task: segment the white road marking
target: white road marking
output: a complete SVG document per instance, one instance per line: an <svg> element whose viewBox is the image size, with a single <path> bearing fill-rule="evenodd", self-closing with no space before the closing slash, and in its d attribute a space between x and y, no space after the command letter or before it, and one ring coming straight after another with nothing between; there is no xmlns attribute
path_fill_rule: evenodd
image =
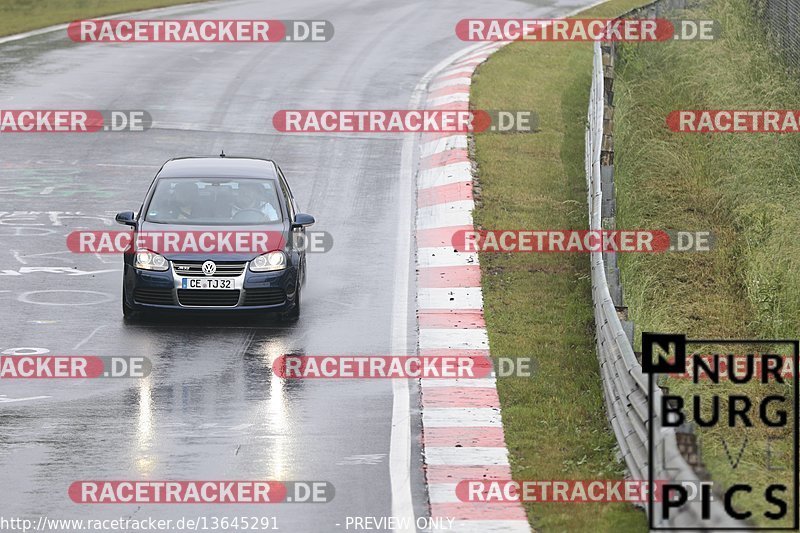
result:
<svg viewBox="0 0 800 533"><path fill-rule="evenodd" d="M420 148L421 157L425 157L440 152L453 149L466 149L468 145L466 135L457 133L446 137L442 137L436 140L422 144Z"/></svg>
<svg viewBox="0 0 800 533"><path fill-rule="evenodd" d="M22 255L16 250L11 250L12 254L19 263L26 265L28 264L25 258L39 257L44 256L57 256L66 254L70 254L70 257L51 257L55 260L60 260L65 262L70 263L74 261L74 257L72 257L72 253L68 250L61 251L57 252L51 252L31 254L26 254Z"/></svg>
<svg viewBox="0 0 800 533"><path fill-rule="evenodd" d="M472 167L470 162L458 162L421 171L419 177L420 188L422 189L459 182L472 182Z"/></svg>
<svg viewBox="0 0 800 533"><path fill-rule="evenodd" d="M479 427L483 426L494 427L502 427L500 412L498 410L490 408L427 408L423 410L423 425L428 428L437 427Z"/></svg>
<svg viewBox="0 0 800 533"><path fill-rule="evenodd" d="M472 328L466 329L453 327L448 329L420 329L419 333L420 345L428 349L434 349L445 348L469 350L480 349L486 350L489 348L487 331L482 328Z"/></svg>
<svg viewBox="0 0 800 533"><path fill-rule="evenodd" d="M100 254L96 252L92 255L102 263L107 264L114 264L120 261L115 253L109 256Z"/></svg>
<svg viewBox="0 0 800 533"><path fill-rule="evenodd" d="M463 387L486 388L496 388L496 378L492 377L488 377L484 378L453 378L453 379L426 378L422 379L421 383L423 390L432 388L451 387Z"/></svg>
<svg viewBox="0 0 800 533"><path fill-rule="evenodd" d="M472 212L474 208L474 204L473 200L462 200L425 207L418 208L417 225L418 229L425 229L438 228L452 226L473 226Z"/></svg>
<svg viewBox="0 0 800 533"><path fill-rule="evenodd" d="M474 67L457 66L459 67L452 68L442 71L441 77L448 77L452 75L458 74L464 76L471 76L474 71Z"/></svg>
<svg viewBox="0 0 800 533"><path fill-rule="evenodd" d="M152 14L157 16L180 11L184 8L197 6L197 4L187 3L172 6L135 11L101 17L97 17L93 20L103 20L122 19L129 18L133 15L140 17L147 14ZM3 44L28 38L64 30L68 28L69 24L65 23L21 33L11 35L0 38L0 44ZM223 2L207 2L203 6L214 6Z"/></svg>
<svg viewBox="0 0 800 533"><path fill-rule="evenodd" d="M473 62L477 60L484 61L488 59L490 52L486 50L477 53L464 58L455 63L455 66L461 66L465 63Z"/></svg>
<svg viewBox="0 0 800 533"><path fill-rule="evenodd" d="M403 140L401 158L399 197L399 220L397 226L396 250L397 266L394 276L391 353L400 355L408 353L408 308L410 292L409 284L411 252L411 241L413 230L411 214L414 203L412 193L414 181L415 135L405 134ZM411 439L410 392L408 379L392 379L393 402L390 441L389 462L391 492L392 497L391 510L392 516L397 517L401 527L394 530L406 533L416 532L413 499L411 491ZM411 94L409 109L416 109L422 98L427 81L424 76Z"/></svg>
<svg viewBox="0 0 800 533"><path fill-rule="evenodd" d="M50 350L45 348L33 347L16 347L6 349L0 353L3 355L28 356L35 355L40 355L45 354L50 352Z"/></svg>
<svg viewBox="0 0 800 533"><path fill-rule="evenodd" d="M40 29L0 38L0 44L5 44L5 43L45 34L67 29L68 24L61 24L47 27Z"/></svg>
<svg viewBox="0 0 800 533"><path fill-rule="evenodd" d="M23 398L8 398L4 395L0 395L0 403L12 403L26 401L41 399L51 398L51 396L38 396Z"/></svg>
<svg viewBox="0 0 800 533"><path fill-rule="evenodd" d="M445 87L452 86L467 85L467 86L471 85L471 76L466 75L462 77L453 78L437 82L431 85L428 89L432 92Z"/></svg>
<svg viewBox="0 0 800 533"><path fill-rule="evenodd" d="M19 302L40 305L65 306L76 306L97 305L113 301L116 298L111 294L97 291L77 290L43 290L39 291L31 291L20 294L17 298ZM48 302L41 302L30 300L31 295L38 294L46 294L48 293L78 293L99 295L104 299L96 301L78 303Z"/></svg>
<svg viewBox="0 0 800 533"><path fill-rule="evenodd" d="M433 107L442 106L455 103L469 103L469 92L461 92L452 94L443 96L429 100L428 106Z"/></svg>
<svg viewBox="0 0 800 533"><path fill-rule="evenodd" d="M420 268L433 267L440 267L463 266L477 265L478 254L471 252L456 252L453 247L420 247L418 250L418 265Z"/></svg>
<svg viewBox="0 0 800 533"><path fill-rule="evenodd" d="M509 465L506 447L445 447L427 446L425 450L426 463L430 465L456 465L460 466L483 465Z"/></svg>
<svg viewBox="0 0 800 533"><path fill-rule="evenodd" d="M429 485L429 500L431 504L442 503L456 503L460 502L456 493L457 483L434 483Z"/></svg>
<svg viewBox="0 0 800 533"><path fill-rule="evenodd" d="M67 267L20 267L18 271L7 269L2 270L0 275L19 276L19 275L39 273L58 274L65 274L69 276L81 276L107 273L122 272L122 269L108 269L92 271L85 271Z"/></svg>
<svg viewBox="0 0 800 533"><path fill-rule="evenodd" d="M465 288L418 288L418 307L420 310L433 309L482 309L482 292L480 287L469 287Z"/></svg>

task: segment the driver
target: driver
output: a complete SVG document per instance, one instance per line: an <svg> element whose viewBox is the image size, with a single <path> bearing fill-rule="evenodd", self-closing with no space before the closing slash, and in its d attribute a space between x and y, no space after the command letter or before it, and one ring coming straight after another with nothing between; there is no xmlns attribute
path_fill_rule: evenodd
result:
<svg viewBox="0 0 800 533"><path fill-rule="evenodd" d="M191 220L193 217L193 210L198 194L198 189L195 183L178 183L174 188L172 200L169 212L170 216L177 220Z"/></svg>
<svg viewBox="0 0 800 533"><path fill-rule="evenodd" d="M265 199L264 191L264 187L257 183L245 181L239 184L238 192L232 208L232 214L233 218L238 213L245 210L260 212L268 221L275 221L279 220L278 212L272 204Z"/></svg>

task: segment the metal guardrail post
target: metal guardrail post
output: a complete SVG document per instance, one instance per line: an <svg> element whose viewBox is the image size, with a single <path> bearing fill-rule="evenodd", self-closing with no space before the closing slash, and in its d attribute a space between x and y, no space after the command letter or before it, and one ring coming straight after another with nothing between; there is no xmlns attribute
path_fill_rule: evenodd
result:
<svg viewBox="0 0 800 533"><path fill-rule="evenodd" d="M616 209L614 183L614 169L613 165L601 165L601 186L604 193L603 197L601 218L604 220L614 218L616 213Z"/></svg>

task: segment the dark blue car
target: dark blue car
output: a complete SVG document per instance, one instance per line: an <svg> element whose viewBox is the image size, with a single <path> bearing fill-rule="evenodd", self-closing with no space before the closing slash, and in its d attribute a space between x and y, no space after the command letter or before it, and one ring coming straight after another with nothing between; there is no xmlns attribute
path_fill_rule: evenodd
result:
<svg viewBox="0 0 800 533"><path fill-rule="evenodd" d="M173 158L163 165L150 186L139 213L125 212L117 214L116 222L133 227L132 245L125 255L122 303L124 317L130 318L144 312L158 310L215 310L279 312L284 318L293 319L300 315L301 289L305 281L306 263L304 247L295 244L304 241L306 227L315 223L312 216L298 212L292 193L280 168L270 159L220 157Z"/></svg>

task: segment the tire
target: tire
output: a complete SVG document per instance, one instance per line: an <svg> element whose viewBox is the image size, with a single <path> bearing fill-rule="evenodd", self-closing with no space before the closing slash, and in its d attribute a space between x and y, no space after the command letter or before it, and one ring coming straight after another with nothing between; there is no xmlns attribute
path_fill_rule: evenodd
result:
<svg viewBox="0 0 800 533"><path fill-rule="evenodd" d="M131 321L137 318L140 314L135 309L127 304L126 299L126 294L123 286L122 297L122 308L123 316L126 321Z"/></svg>
<svg viewBox="0 0 800 533"><path fill-rule="evenodd" d="M295 302L291 309L290 309L280 314L283 321L294 321L298 320L300 316L301 306L301 285L299 279L296 287L295 298Z"/></svg>

